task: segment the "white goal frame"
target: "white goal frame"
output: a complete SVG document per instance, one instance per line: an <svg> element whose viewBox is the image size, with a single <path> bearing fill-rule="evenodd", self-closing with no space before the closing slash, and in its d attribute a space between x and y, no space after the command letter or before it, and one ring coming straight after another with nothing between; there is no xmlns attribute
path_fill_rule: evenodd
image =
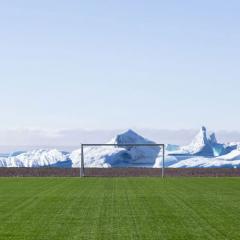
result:
<svg viewBox="0 0 240 240"><path fill-rule="evenodd" d="M84 148L87 147L99 147L103 146L112 147L120 147L118 148L125 147L139 147L143 146L150 147L160 147L162 150L162 163L161 174L162 178L164 178L165 162L165 144L159 144L155 143L157 144L81 144L81 160L80 173L80 177L84 177L85 175L84 157Z"/></svg>

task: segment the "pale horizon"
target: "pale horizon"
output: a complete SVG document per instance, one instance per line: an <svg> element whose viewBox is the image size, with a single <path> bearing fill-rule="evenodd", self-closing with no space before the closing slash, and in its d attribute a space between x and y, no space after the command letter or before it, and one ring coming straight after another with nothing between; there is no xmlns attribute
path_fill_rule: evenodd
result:
<svg viewBox="0 0 240 240"><path fill-rule="evenodd" d="M80 147L81 143L105 143L109 141L118 134L119 134L129 129L95 130L77 129L46 130L42 129L15 129L10 130L0 130L0 152L11 152L25 150L31 150L41 148L45 149L54 148L61 150L71 151ZM177 130L163 129L131 129L142 136L158 143L170 144L174 144L182 146L189 144L200 129L200 127L197 129L181 129ZM220 143L240 142L240 132L236 131L231 131L221 130L215 131L212 129L207 128L208 132L215 132L217 139Z"/></svg>

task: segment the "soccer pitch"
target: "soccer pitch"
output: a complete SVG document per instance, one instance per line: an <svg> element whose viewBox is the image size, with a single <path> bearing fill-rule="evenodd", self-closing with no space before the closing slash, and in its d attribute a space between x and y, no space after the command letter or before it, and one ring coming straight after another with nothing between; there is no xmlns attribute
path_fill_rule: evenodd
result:
<svg viewBox="0 0 240 240"><path fill-rule="evenodd" d="M157 178L86 178L82 179L76 178L0 178L0 239L25 240L39 240L84 239L88 240L95 239L148 239L174 239L178 240L185 239L214 239L240 239L240 178L169 178L165 179Z"/></svg>

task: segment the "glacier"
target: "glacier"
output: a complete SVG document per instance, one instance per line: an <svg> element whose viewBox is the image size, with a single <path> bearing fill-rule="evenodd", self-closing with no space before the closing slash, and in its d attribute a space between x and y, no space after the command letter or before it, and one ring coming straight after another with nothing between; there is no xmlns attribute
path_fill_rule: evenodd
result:
<svg viewBox="0 0 240 240"><path fill-rule="evenodd" d="M207 129L204 127L202 127L199 132L190 144L181 148L183 152L184 151L192 155L202 156L213 157L219 156L226 152L226 149L223 144L219 144L214 133L209 134L207 133Z"/></svg>
<svg viewBox="0 0 240 240"><path fill-rule="evenodd" d="M238 142L232 143L218 143L215 133L209 133L205 127L202 127L196 136L189 145L181 146L169 144L165 144L165 167L176 168L187 168L191 167L196 168L218 168L222 167L227 168L240 168L240 145ZM158 168L162 167L162 149L157 146L123 146L119 147L113 146L94 146L84 148L84 163L85 167L99 167L103 168L120 167L143 167ZM17 151L10 154L0 154L0 167L56 167L75 168L80 167L81 161L81 147L71 152L65 152L54 149L38 149L24 152L22 151ZM122 145L127 144L154 144L155 142L148 139L131 130L119 134L108 142L110 144L118 144Z"/></svg>
<svg viewBox="0 0 240 240"><path fill-rule="evenodd" d="M61 152L56 149L47 150L41 149L37 149L39 150L35 150L22 153L18 154L19 155L14 154L13 156L5 157L1 157L0 160L0 167L41 167L48 166L69 167L72 165L71 161L68 157L68 154Z"/></svg>
<svg viewBox="0 0 240 240"><path fill-rule="evenodd" d="M119 147L109 146L104 146L100 147L87 147L84 151L84 162L86 167L132 167L136 166L141 167L151 167L161 158L161 151L160 147L156 146L123 146ZM154 142L142 137L133 131L129 129L128 131L118 135L110 141L109 140L108 144L118 144L122 145L127 144L154 144ZM70 156L73 162L73 167L80 166L81 156L81 149L72 152Z"/></svg>

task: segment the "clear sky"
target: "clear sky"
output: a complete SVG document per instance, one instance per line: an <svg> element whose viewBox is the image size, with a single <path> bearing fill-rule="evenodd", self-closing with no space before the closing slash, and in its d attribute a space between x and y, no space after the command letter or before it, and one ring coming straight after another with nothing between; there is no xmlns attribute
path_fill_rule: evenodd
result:
<svg viewBox="0 0 240 240"><path fill-rule="evenodd" d="M240 90L240 2L215 0L191 1L128 0L114 1L47 0L35 1L2 0L0 5L0 89L1 129L16 128L42 128L51 129L68 128L101 129L138 128L178 129L198 128L203 124L213 129L240 130L239 98Z"/></svg>

